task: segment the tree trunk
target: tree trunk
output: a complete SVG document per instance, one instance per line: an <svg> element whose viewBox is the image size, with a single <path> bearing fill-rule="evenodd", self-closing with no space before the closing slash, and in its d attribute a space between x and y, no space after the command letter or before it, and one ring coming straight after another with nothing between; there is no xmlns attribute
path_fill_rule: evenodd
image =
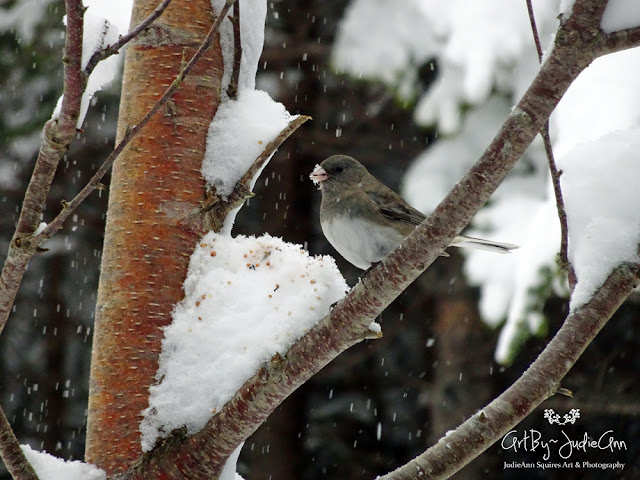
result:
<svg viewBox="0 0 640 480"><path fill-rule="evenodd" d="M154 383L164 326L170 323L172 308L183 296L182 287L191 253L201 233L188 225L186 217L196 210L203 197L204 185L200 170L208 127L217 109L223 68L220 47L216 41L164 108L157 113L114 164L97 303L91 368L86 460L105 470L109 476L126 471L141 454L139 426L142 411L148 406L148 387ZM212 25L213 15L210 0L174 0L154 25L127 47L118 129L118 139L145 114L171 83L198 47ZM136 25L151 12L158 2L148 0L137 0L133 7L132 25Z"/></svg>

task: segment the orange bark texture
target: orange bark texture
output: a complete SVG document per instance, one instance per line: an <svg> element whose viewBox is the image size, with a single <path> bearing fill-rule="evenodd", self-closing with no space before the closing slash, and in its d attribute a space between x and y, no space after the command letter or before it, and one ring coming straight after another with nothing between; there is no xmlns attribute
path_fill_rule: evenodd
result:
<svg viewBox="0 0 640 480"><path fill-rule="evenodd" d="M141 454L139 426L142 412L148 405L148 388L154 383L164 326L170 323L173 306L183 298L182 287L191 253L202 232L189 226L186 217L196 211L205 191L200 171L208 127L217 109L223 68L220 47L216 40L165 107L158 112L116 161L113 168L94 331L89 400L86 460L105 470L109 476L126 471ZM118 130L118 141L151 107L173 81L183 65L191 58L212 25L213 17L210 0L174 0L151 28L127 47ZM156 7L158 0L136 0L131 24L136 25Z"/></svg>

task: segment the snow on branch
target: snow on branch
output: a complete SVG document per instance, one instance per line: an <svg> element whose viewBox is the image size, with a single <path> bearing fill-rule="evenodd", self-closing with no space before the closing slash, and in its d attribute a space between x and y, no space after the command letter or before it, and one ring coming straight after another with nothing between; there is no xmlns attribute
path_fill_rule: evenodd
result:
<svg viewBox="0 0 640 480"><path fill-rule="evenodd" d="M562 185L565 195L569 232L569 257L576 280L571 296L570 309L574 311L587 303L615 267L623 263L639 264L638 247L640 240L640 214L637 181L640 176L640 164L636 155L640 148L640 127L614 132L577 146L560 159L563 172Z"/></svg>
<svg viewBox="0 0 640 480"><path fill-rule="evenodd" d="M148 407L141 425L143 451L149 451L160 437L165 437L173 430L186 426L188 435L196 433L223 407L262 364L285 355L288 349L327 314L331 305L343 297L348 287L330 256L311 257L302 247L268 235L257 237L235 237L211 232L204 236L192 256L185 286L185 298L175 307L172 323L165 329L157 376L158 384L151 387ZM238 309L239 298L244 306Z"/></svg>
<svg viewBox="0 0 640 480"><path fill-rule="evenodd" d="M201 231L224 231L229 235L237 212L247 198L253 197L252 190L259 175L280 145L303 124L312 117L304 115L290 116L282 104L275 102L264 92L252 90L245 90L240 92L237 100L231 100L221 105L210 127L206 157L203 161L203 174L210 187L202 207L202 211L192 217L192 222L196 225L202 222Z"/></svg>

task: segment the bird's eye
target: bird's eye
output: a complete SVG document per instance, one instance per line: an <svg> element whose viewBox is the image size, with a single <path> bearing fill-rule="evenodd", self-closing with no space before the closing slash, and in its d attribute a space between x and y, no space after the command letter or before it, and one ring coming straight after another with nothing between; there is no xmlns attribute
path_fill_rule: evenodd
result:
<svg viewBox="0 0 640 480"><path fill-rule="evenodd" d="M344 170L345 169L341 166L337 166L339 167L335 167L337 168L335 169L337 173L342 173Z"/></svg>

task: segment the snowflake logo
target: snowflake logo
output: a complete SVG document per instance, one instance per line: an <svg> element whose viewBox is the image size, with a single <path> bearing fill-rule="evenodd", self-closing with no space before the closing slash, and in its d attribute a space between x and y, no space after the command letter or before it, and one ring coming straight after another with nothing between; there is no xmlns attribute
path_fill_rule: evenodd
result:
<svg viewBox="0 0 640 480"><path fill-rule="evenodd" d="M574 425L576 421L580 417L580 413L579 409L572 409L566 414L561 417L552 409L544 409L544 418L548 420L550 424L564 425L569 423Z"/></svg>

